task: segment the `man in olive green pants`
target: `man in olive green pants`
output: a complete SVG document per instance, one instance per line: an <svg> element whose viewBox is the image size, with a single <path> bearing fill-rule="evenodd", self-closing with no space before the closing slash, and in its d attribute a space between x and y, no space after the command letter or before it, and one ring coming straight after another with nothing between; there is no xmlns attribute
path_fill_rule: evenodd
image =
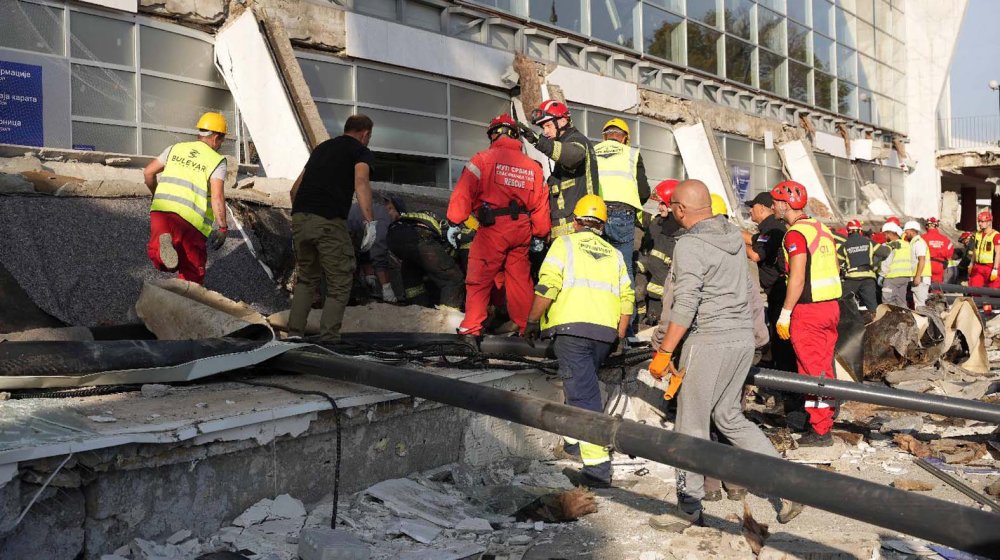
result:
<svg viewBox="0 0 1000 560"><path fill-rule="evenodd" d="M350 295L355 267L355 255L347 224L347 218L355 194L365 222L365 227L360 252L367 252L375 242L376 224L373 216L372 195L369 179L370 168L374 158L367 146L373 127L371 119L363 115L353 115L345 122L344 135L323 142L312 152L304 170L292 187L290 194L292 201L292 233L297 262L297 283L294 289L288 324L289 335L302 336L305 331L308 315L321 281L321 272L326 278L327 294L323 309L318 340L327 343L338 342L343 318Z"/></svg>

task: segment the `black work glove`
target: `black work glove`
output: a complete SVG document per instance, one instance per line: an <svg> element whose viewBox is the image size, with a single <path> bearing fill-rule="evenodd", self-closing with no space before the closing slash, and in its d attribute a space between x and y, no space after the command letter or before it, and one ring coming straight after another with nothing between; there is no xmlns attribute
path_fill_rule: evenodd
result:
<svg viewBox="0 0 1000 560"><path fill-rule="evenodd" d="M536 144L539 139L539 135L529 126L523 123L518 122L518 127L520 131L521 137L527 141L532 144Z"/></svg>
<svg viewBox="0 0 1000 560"><path fill-rule="evenodd" d="M540 339L541 330L540 327L540 321L528 321L524 330L523 336L529 343L534 348L534 342Z"/></svg>
<svg viewBox="0 0 1000 560"><path fill-rule="evenodd" d="M221 228L217 230L213 230L208 241L209 248L214 251L218 251L225 243L228 232L228 228Z"/></svg>
<svg viewBox="0 0 1000 560"><path fill-rule="evenodd" d="M626 338L617 338L612 347L610 354L611 357L618 356L624 354L628 347Z"/></svg>

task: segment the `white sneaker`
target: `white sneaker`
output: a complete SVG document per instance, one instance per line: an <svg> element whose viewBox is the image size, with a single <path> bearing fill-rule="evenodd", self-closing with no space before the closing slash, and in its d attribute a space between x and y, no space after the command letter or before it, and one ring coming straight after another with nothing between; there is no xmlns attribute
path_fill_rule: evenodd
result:
<svg viewBox="0 0 1000 560"><path fill-rule="evenodd" d="M175 270L178 266L179 262L178 255L172 243L172 237L170 233L164 233L159 235L159 254L160 260L164 267L169 270Z"/></svg>

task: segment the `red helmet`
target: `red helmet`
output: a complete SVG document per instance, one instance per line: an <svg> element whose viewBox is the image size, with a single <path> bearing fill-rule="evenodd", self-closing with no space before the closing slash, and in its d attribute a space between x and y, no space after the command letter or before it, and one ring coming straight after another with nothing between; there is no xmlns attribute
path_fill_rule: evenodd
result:
<svg viewBox="0 0 1000 560"><path fill-rule="evenodd" d="M862 230L862 225L860 220L855 219L850 221L846 224L846 228L848 231L853 230Z"/></svg>
<svg viewBox="0 0 1000 560"><path fill-rule="evenodd" d="M993 217L992 218L992 214L989 210L985 210L980 212L977 216L977 221L992 221Z"/></svg>
<svg viewBox="0 0 1000 560"><path fill-rule="evenodd" d="M530 116L533 124L540 125L551 120L562 118L570 119L570 113L568 107L563 103L551 99L542 102L537 108L532 111Z"/></svg>
<svg viewBox="0 0 1000 560"><path fill-rule="evenodd" d="M902 224L899 218L895 216L891 216L886 219L886 223L893 223L897 225L898 226L902 227Z"/></svg>
<svg viewBox="0 0 1000 560"><path fill-rule="evenodd" d="M679 181L674 179L668 179L661 182L655 187L655 191L658 198L662 203L669 206L673 192L679 183Z"/></svg>
<svg viewBox="0 0 1000 560"><path fill-rule="evenodd" d="M518 138L518 128L516 123L510 115L506 114L501 114L494 118L490 123L487 129L487 135L492 138L493 134L498 131L513 138Z"/></svg>
<svg viewBox="0 0 1000 560"><path fill-rule="evenodd" d="M774 187L771 192L772 198L776 201L782 201L787 203L792 209L799 210L804 209L808 201L808 197L805 187L799 183L794 181L783 181Z"/></svg>
<svg viewBox="0 0 1000 560"><path fill-rule="evenodd" d="M940 223L939 219L935 217L931 217L927 219L927 227L929 228L936 227L934 228L939 227Z"/></svg>
<svg viewBox="0 0 1000 560"><path fill-rule="evenodd" d="M871 233L871 239L874 243L881 244L886 243L886 238L884 233L879 231Z"/></svg>
<svg viewBox="0 0 1000 560"><path fill-rule="evenodd" d="M973 233L967 231L963 231L960 235L959 240L960 242L964 243L968 240L973 237Z"/></svg>

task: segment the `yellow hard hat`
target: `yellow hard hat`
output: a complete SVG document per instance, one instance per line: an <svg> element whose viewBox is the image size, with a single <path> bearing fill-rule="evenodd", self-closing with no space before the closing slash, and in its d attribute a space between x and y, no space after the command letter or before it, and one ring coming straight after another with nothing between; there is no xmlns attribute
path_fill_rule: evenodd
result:
<svg viewBox="0 0 1000 560"><path fill-rule="evenodd" d="M205 112L199 119L197 123L196 128L200 130L207 130L213 132L224 134L227 134L227 125L225 117L221 114L216 112Z"/></svg>
<svg viewBox="0 0 1000 560"><path fill-rule="evenodd" d="M584 217L597 219L603 222L607 222L607 209L604 201L600 196L593 194L588 194L581 198L577 203L574 209L574 214L576 218L584 218Z"/></svg>
<svg viewBox="0 0 1000 560"><path fill-rule="evenodd" d="M626 135L630 136L630 130L628 125L623 119L617 118L613 118L606 122L603 128L602 127L602 132L607 130L612 127L617 128L623 131Z"/></svg>
<svg viewBox="0 0 1000 560"><path fill-rule="evenodd" d="M727 205L723 197L717 194L713 193L711 196L711 207L713 216L724 215L728 215Z"/></svg>

